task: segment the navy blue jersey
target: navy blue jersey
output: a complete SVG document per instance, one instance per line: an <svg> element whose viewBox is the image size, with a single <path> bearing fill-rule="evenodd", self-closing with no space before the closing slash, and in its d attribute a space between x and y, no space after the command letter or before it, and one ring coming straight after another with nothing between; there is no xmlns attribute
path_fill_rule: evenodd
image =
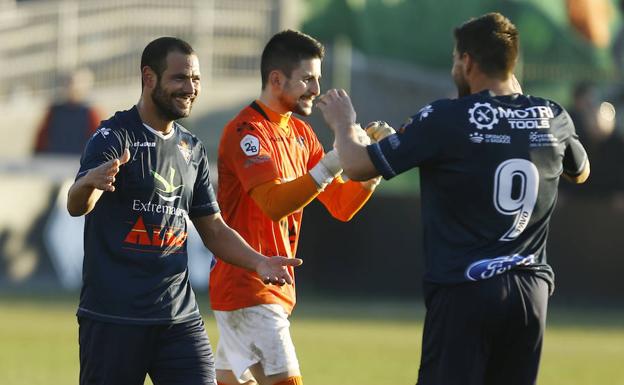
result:
<svg viewBox="0 0 624 385"><path fill-rule="evenodd" d="M136 107L128 111L117 112L111 119L104 121L89 141L83 154L77 179L83 176L91 169L122 155L125 148L129 148L131 155L129 162L121 166L116 178L115 192L104 192L92 211L86 216L84 236L85 254L83 266L83 282L78 315L105 321L123 323L158 324L176 323L201 318L189 280L187 266L187 219L217 213L219 209L209 179L209 168L205 148L199 140L176 122L173 131L166 136L143 125Z"/></svg>
<svg viewBox="0 0 624 385"><path fill-rule="evenodd" d="M530 269L553 284L553 273L546 259L546 245L549 221L556 202L559 178L562 172L575 177L581 173L587 160L585 151L579 142L569 115L562 107L552 101L525 95L491 96L488 90L480 93L453 100L440 100L424 107L401 128L398 133L368 147L368 152L377 170L387 179L414 167L420 168L422 213L424 227L425 283L448 284L486 279L513 269Z"/></svg>

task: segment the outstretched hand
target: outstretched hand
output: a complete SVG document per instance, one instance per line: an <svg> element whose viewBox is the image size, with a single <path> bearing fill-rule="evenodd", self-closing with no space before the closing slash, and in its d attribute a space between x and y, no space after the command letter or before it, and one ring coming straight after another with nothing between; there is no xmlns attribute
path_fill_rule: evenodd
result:
<svg viewBox="0 0 624 385"><path fill-rule="evenodd" d="M289 258L278 256L272 256L274 257L265 258L265 260L259 263L256 269L258 276L262 279L265 284L273 284L281 286L285 284L292 284L293 282L292 278L286 266L298 266L302 264L303 260L296 258Z"/></svg>
<svg viewBox="0 0 624 385"><path fill-rule="evenodd" d="M115 191L115 186L113 185L115 181L115 177L120 170L120 166L126 163L130 160L130 153L128 148L126 148L121 156L121 157L107 161L107 162L91 170L86 174L85 178L88 178L89 183L93 188L105 191L111 192Z"/></svg>
<svg viewBox="0 0 624 385"><path fill-rule="evenodd" d="M317 106L322 113L324 119L330 128L334 131L348 129L351 125L355 124L356 118L356 114L349 96L343 89L331 89L318 98Z"/></svg>

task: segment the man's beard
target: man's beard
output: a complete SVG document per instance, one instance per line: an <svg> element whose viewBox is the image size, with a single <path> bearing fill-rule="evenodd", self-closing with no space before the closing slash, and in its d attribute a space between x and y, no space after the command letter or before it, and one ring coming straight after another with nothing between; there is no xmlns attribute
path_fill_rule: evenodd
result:
<svg viewBox="0 0 624 385"><path fill-rule="evenodd" d="M311 109L307 110L298 103L301 101L301 97L297 99L293 102L287 98L283 96L280 96L279 101L280 99L280 104L281 104L287 108L287 110L292 112L301 116L307 116L311 115Z"/></svg>
<svg viewBox="0 0 624 385"><path fill-rule="evenodd" d="M296 103L292 110L293 112L301 116L307 116L311 115L311 110L305 110L301 105L300 107L299 103Z"/></svg>
<svg viewBox="0 0 624 385"><path fill-rule="evenodd" d="M463 85L457 85L458 95L459 98L464 97L470 95L471 93L470 87L466 84L461 84Z"/></svg>
<svg viewBox="0 0 624 385"><path fill-rule="evenodd" d="M178 96L184 96L181 93L168 95L163 89L159 81L151 95L153 101L160 116L166 120L171 121L187 117L189 116L192 107L192 103L188 110L182 110L177 108L174 104L174 98Z"/></svg>
<svg viewBox="0 0 624 385"><path fill-rule="evenodd" d="M459 98L467 96L471 94L470 86L468 84L465 80L465 79L458 75L459 76L454 76L454 82L456 86L458 92L458 96Z"/></svg>

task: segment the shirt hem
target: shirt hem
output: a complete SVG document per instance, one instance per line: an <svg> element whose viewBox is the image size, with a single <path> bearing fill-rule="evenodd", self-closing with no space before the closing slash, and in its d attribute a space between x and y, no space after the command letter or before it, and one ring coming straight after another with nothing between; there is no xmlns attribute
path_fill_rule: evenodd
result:
<svg viewBox="0 0 624 385"><path fill-rule="evenodd" d="M266 304L274 304L282 306L282 307L289 316L295 307L295 303L288 305L282 302L276 301L268 301L258 300L254 301L243 302L235 304L225 303L213 303L211 300L211 309L217 311L232 311L254 306Z"/></svg>
<svg viewBox="0 0 624 385"><path fill-rule="evenodd" d="M76 314L78 317L87 318L99 321L111 323L124 324L153 325L166 324L177 324L195 320L197 319L201 319L201 315L199 309L188 314L181 316L170 318L150 318L128 317L111 315L100 313L79 307Z"/></svg>

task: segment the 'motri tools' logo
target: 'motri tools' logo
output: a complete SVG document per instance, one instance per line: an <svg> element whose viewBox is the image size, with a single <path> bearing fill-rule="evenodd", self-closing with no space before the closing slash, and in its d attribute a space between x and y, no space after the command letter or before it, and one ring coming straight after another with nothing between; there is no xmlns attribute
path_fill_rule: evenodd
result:
<svg viewBox="0 0 624 385"><path fill-rule="evenodd" d="M524 108L514 108L498 106L494 107L489 103L482 103L476 102L468 111L469 119L469 123L474 124L478 130L491 130L497 126L502 121L506 121L511 129L546 129L550 128L550 122L555 116L553 110L548 106L532 106Z"/></svg>
<svg viewBox="0 0 624 385"><path fill-rule="evenodd" d="M477 129L481 130L483 129L492 130L495 125L499 122L496 109L493 108L490 103L480 103L476 102L472 108L468 110L469 118L469 122L475 125Z"/></svg>

